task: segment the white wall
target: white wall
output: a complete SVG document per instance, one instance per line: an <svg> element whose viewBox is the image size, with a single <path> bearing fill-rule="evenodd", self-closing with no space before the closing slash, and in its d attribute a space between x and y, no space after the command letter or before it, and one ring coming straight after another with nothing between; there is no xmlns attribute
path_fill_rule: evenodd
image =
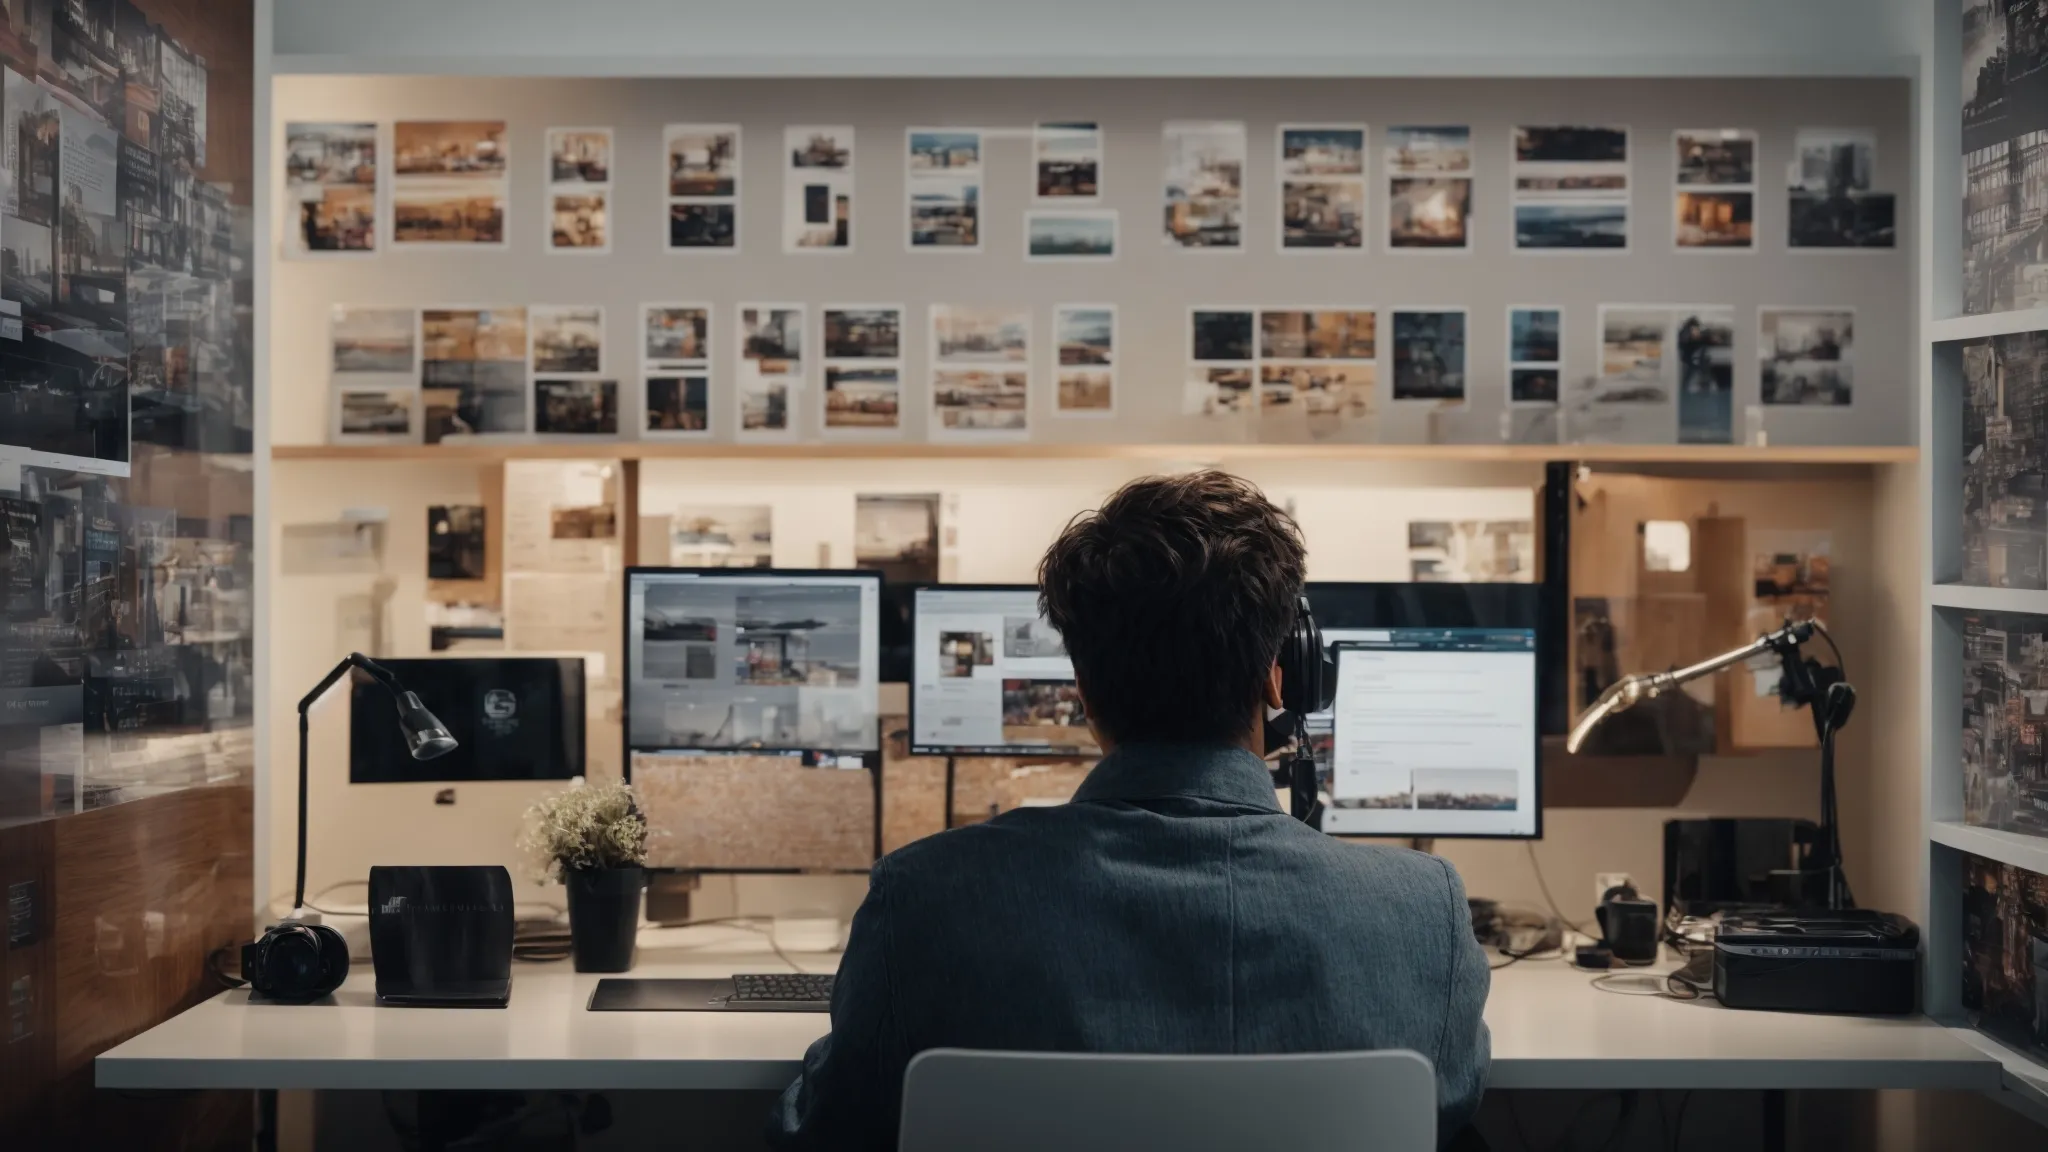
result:
<svg viewBox="0 0 2048 1152"><path fill-rule="evenodd" d="M613 75L993 75L1663 75L1904 74L1926 23L1918 0L1291 0L1254 6L1210 0L1039 0L1022 4L967 0L756 0L724 4L698 0L615 0L571 6L540 0L275 0L275 49L281 55L351 58L331 71L431 71L419 62L435 61L440 70L494 74Z"/></svg>

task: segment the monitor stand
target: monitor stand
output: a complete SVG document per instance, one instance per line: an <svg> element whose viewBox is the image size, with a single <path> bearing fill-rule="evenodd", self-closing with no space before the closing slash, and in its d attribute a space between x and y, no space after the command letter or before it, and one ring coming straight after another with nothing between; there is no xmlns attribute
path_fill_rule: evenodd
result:
<svg viewBox="0 0 2048 1152"><path fill-rule="evenodd" d="M1408 841L1408 847L1414 851L1427 854L1433 854L1434 844L1434 837L1410 837Z"/></svg>

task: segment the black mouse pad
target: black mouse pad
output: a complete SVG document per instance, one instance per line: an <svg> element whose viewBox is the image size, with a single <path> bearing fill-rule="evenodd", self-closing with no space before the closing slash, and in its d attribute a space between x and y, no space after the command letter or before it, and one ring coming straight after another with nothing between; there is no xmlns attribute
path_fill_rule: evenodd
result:
<svg viewBox="0 0 2048 1152"><path fill-rule="evenodd" d="M607 978L599 981L588 1006L589 1011L726 1011L725 998L732 994L733 985L729 979Z"/></svg>

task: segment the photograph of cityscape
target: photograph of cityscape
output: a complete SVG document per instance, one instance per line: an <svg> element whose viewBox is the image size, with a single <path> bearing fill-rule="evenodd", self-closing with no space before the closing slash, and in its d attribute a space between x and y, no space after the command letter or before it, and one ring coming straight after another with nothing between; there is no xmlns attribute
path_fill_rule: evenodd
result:
<svg viewBox="0 0 2048 1152"><path fill-rule="evenodd" d="M1755 186L1756 135L1753 131L1738 129L1681 129L1674 134L1677 169L1676 183L1682 186Z"/></svg>
<svg viewBox="0 0 2048 1152"><path fill-rule="evenodd" d="M1514 810L1517 805L1519 790L1519 774L1513 769L1462 768L1458 769L1415 769L1412 774L1414 807L1420 810Z"/></svg>
<svg viewBox="0 0 2048 1152"><path fill-rule="evenodd" d="M502 245L506 242L505 223L508 159L504 121L399 121L394 124L393 242L397 244L457 244Z"/></svg>
<svg viewBox="0 0 2048 1152"><path fill-rule="evenodd" d="M1033 137L1034 175L1034 196L1039 199L1094 200L1100 197L1103 155L1102 135L1098 123L1070 121L1066 122L1040 122L1035 127Z"/></svg>
<svg viewBox="0 0 2048 1152"><path fill-rule="evenodd" d="M1465 314L1463 310L1427 311L1395 311L1391 321L1394 364L1393 399L1462 402L1465 398L1466 376L1465 351Z"/></svg>
<svg viewBox="0 0 2048 1152"><path fill-rule="evenodd" d="M1282 250L1363 248L1366 195L1365 170L1367 131L1363 125L1282 125L1277 134Z"/></svg>
<svg viewBox="0 0 2048 1152"><path fill-rule="evenodd" d="M1980 586L2048 590L2048 467L2048 389L2042 382L2048 367L2048 332L2035 331L1966 342L1961 349L1964 400L1961 436L1962 470L1961 583Z"/></svg>
<svg viewBox="0 0 2048 1152"><path fill-rule="evenodd" d="M828 306L823 311L824 359L874 359L895 360L901 357L901 337L902 308L897 306Z"/></svg>
<svg viewBox="0 0 2048 1152"><path fill-rule="evenodd" d="M1513 205L1515 248L1529 250L1619 250L1628 247L1629 136L1626 128L1586 126L1522 126L1514 129Z"/></svg>
<svg viewBox="0 0 2048 1152"><path fill-rule="evenodd" d="M828 429L895 429L899 427L900 372L896 365L876 366L827 362L825 366L824 401L824 426Z"/></svg>
<svg viewBox="0 0 2048 1152"><path fill-rule="evenodd" d="M1628 245L1627 227L1628 217L1627 203L1541 203L1517 201L1514 206L1515 247L1527 250L1562 249L1574 250L1625 249Z"/></svg>
<svg viewBox="0 0 2048 1152"><path fill-rule="evenodd" d="M645 395L646 431L652 433L685 433L701 435L709 432L708 376L700 372L691 374L653 375L646 376Z"/></svg>
<svg viewBox="0 0 2048 1152"><path fill-rule="evenodd" d="M393 374L409 376L415 371L415 341L419 320L416 312L408 308L355 307L336 304L331 313L332 371L338 374Z"/></svg>
<svg viewBox="0 0 2048 1152"><path fill-rule="evenodd" d="M1665 402L1671 396L1664 380L1663 360L1664 342L1672 322L1669 309L1602 305L1598 314L1602 341L1599 398L1605 402Z"/></svg>
<svg viewBox="0 0 2048 1152"><path fill-rule="evenodd" d="M536 378L534 382L535 432L539 434L576 435L617 435L618 429L617 381L611 380Z"/></svg>
<svg viewBox="0 0 2048 1152"><path fill-rule="evenodd" d="M1021 370L994 371L976 368L948 368L943 366L934 372L932 383L934 430L970 432L1022 432L1028 429L1028 374Z"/></svg>
<svg viewBox="0 0 2048 1152"><path fill-rule="evenodd" d="M602 371L603 309L597 306L534 305L529 309L532 369L536 373L594 373Z"/></svg>
<svg viewBox="0 0 2048 1152"><path fill-rule="evenodd" d="M338 391L338 432L341 437L352 439L409 440L412 433L412 411L417 394L413 390L381 389L364 389L345 387Z"/></svg>
<svg viewBox="0 0 2048 1152"><path fill-rule="evenodd" d="M1853 367L1854 311L1850 309L1808 309L1760 308L1759 317L1760 394L1765 405L1800 405L1845 406L1853 402Z"/></svg>
<svg viewBox="0 0 2048 1152"><path fill-rule="evenodd" d="M1867 129L1853 130L1801 128L1795 135L1792 177L1788 191L1788 246L1795 248L1889 248L1895 244L1894 195L1871 190L1875 160L1875 133Z"/></svg>
<svg viewBox="0 0 2048 1152"><path fill-rule="evenodd" d="M940 304L931 306L932 354L935 361L953 363L1023 362L1027 360L1031 317L1029 311Z"/></svg>
<svg viewBox="0 0 2048 1152"><path fill-rule="evenodd" d="M2020 1049L2048 1056L2048 876L1973 854L1963 854L1961 1003L1977 1027Z"/></svg>
<svg viewBox="0 0 2048 1152"><path fill-rule="evenodd" d="M911 129L906 132L906 193L909 206L908 244L912 249L929 248L977 250L982 246L980 225L982 146L981 134L975 130Z"/></svg>
<svg viewBox="0 0 2048 1152"><path fill-rule="evenodd" d="M1164 234L1168 244L1184 248L1236 249L1242 244L1243 180L1247 151L1246 131L1243 122L1211 122L1169 121L1164 128L1165 175L1164 184Z"/></svg>
<svg viewBox="0 0 2048 1152"><path fill-rule="evenodd" d="M289 230L289 248L295 252L371 252L376 248L377 124L373 123L290 123L286 125L286 190L296 226Z"/></svg>
<svg viewBox="0 0 2048 1152"><path fill-rule="evenodd" d="M1961 171L1963 186L1963 307L1966 315L2048 306L2048 184L2039 175L2048 159L2048 58L2040 46L2048 41L2048 7L2025 0L1963 0L1961 24Z"/></svg>
<svg viewBox="0 0 2048 1152"><path fill-rule="evenodd" d="M1114 259L1117 233L1117 212L1112 209L1088 210L1032 210L1026 213L1026 259L1037 261L1099 261Z"/></svg>
<svg viewBox="0 0 2048 1152"><path fill-rule="evenodd" d="M1963 677L1960 746L1965 821L1973 825L2040 835L2048 832L2048 669L2048 620L2017 614L1973 613L1962 618Z"/></svg>
<svg viewBox="0 0 2048 1152"><path fill-rule="evenodd" d="M670 531L669 564L681 567L731 568L772 568L773 544L772 505L711 505L680 508L669 515Z"/></svg>
<svg viewBox="0 0 2048 1152"><path fill-rule="evenodd" d="M1055 308L1054 330L1057 347L1057 375L1056 414L1112 416L1115 409L1114 357L1116 313L1112 305L1062 305Z"/></svg>

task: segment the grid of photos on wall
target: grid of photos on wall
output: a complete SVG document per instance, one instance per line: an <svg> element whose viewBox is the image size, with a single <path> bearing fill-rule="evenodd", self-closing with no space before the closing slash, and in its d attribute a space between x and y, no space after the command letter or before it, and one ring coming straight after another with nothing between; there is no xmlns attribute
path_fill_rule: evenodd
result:
<svg viewBox="0 0 2048 1152"><path fill-rule="evenodd" d="M711 306L707 304L645 304L641 310L641 352L643 391L642 435L649 438L708 438L711 430L710 373Z"/></svg>
<svg viewBox="0 0 2048 1152"><path fill-rule="evenodd" d="M663 199L667 220L667 247L672 251L709 250L730 252L738 249L739 177L741 130L736 124L671 124L664 127Z"/></svg>
<svg viewBox="0 0 2048 1152"><path fill-rule="evenodd" d="M1238 422L1248 429L1255 419L1262 434L1279 439L1355 438L1371 431L1376 410L1378 339L1378 313L1369 307L1310 309L1260 309L1219 307L1191 309L1189 363L1182 405L1183 415Z"/></svg>
<svg viewBox="0 0 2048 1152"><path fill-rule="evenodd" d="M200 765L198 783L247 782L253 755L246 731L253 715L251 506L254 397L249 317L253 178L243 140L253 116L248 69L232 66L254 33L249 5L29 0L0 6L0 190L0 591L0 776L28 787L0 787L0 825L88 811L140 797L104 770L131 756ZM325 223L347 215L359 173L323 148L301 171L300 200L336 205L310 212L315 238L340 236Z"/></svg>
<svg viewBox="0 0 2048 1152"><path fill-rule="evenodd" d="M562 253L604 254L611 251L610 219L613 148L613 131L609 128L550 128L547 132L547 251Z"/></svg>
<svg viewBox="0 0 2048 1152"><path fill-rule="evenodd" d="M828 306L823 309L823 361L824 379L822 429L829 436L893 436L901 433L901 409L904 309L897 305L865 305L857 306Z"/></svg>

